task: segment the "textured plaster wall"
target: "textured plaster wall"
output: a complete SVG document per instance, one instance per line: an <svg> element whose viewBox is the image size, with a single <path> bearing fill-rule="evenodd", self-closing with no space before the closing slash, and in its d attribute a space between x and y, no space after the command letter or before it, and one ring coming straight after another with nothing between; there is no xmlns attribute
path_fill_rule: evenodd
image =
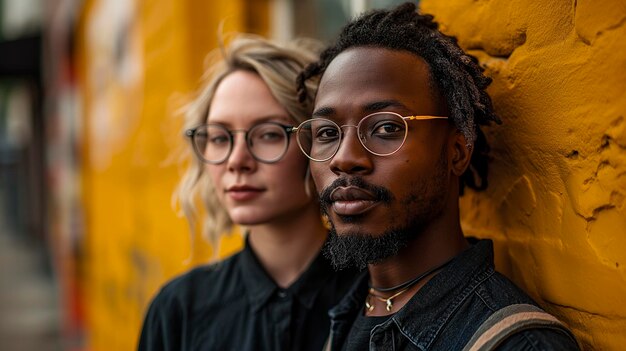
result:
<svg viewBox="0 0 626 351"><path fill-rule="evenodd" d="M556 0L422 0L421 12L433 14L446 34L457 36L461 46L479 58L494 81L489 91L504 124L488 128L487 133L492 149L489 189L483 193L468 193L461 201L463 226L468 235L494 239L497 268L511 278L572 328L586 350L624 350L626 344L626 1Z"/></svg>

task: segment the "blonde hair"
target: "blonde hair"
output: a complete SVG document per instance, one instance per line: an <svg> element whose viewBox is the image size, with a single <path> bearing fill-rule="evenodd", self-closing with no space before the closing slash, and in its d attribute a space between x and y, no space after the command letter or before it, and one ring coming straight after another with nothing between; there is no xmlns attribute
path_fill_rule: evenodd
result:
<svg viewBox="0 0 626 351"><path fill-rule="evenodd" d="M310 118L313 106L313 94L317 88L317 81L310 82L307 90L312 93L302 102L298 101L296 86L296 77L308 64L317 60L321 45L316 41L309 39L300 39L282 44L265 39L259 36L248 34L235 34L226 46L220 38L220 47L209 54L208 59L209 66L203 77L203 84L196 97L184 110L185 120L184 130L206 123L212 100L218 86L225 77L234 71L243 70L255 73L265 82L274 97L286 110L297 123ZM205 164L196 157L193 157L174 194L180 205L193 233L198 218L203 216L202 235L216 248L221 234L232 231L233 224L227 212L217 198L213 184L205 171ZM307 174L304 180L306 192L310 195L310 178Z"/></svg>

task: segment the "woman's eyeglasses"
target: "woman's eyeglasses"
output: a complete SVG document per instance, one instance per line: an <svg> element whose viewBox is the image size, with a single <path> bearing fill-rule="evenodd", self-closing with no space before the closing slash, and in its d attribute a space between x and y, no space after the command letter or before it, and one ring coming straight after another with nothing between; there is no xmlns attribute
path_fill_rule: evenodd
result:
<svg viewBox="0 0 626 351"><path fill-rule="evenodd" d="M227 160L233 149L235 133L244 133L245 138L248 149L253 158L260 162L269 163L273 163L278 161L283 157L287 150L289 145L289 136L294 127L272 122L264 122L257 124L248 130L228 130L223 125L210 123L193 128L186 131L186 135L190 137L193 148L196 154L202 161L212 164L220 164Z"/></svg>

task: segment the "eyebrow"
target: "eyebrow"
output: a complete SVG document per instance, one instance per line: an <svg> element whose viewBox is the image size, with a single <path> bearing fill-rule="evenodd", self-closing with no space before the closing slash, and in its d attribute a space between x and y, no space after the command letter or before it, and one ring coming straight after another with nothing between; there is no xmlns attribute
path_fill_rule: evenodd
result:
<svg viewBox="0 0 626 351"><path fill-rule="evenodd" d="M257 120L255 124L261 123L264 122L268 122L273 121L271 122L276 122L277 120L283 123L289 124L293 124L293 122L289 116L283 115L267 115L269 116L264 116Z"/></svg>
<svg viewBox="0 0 626 351"><path fill-rule="evenodd" d="M391 99L392 100L384 100L372 102L368 103L362 107L362 110L367 113L380 111L390 107L400 108L401 109L408 110L408 108L402 103L400 101ZM336 109L329 107L321 107L312 113L313 117L328 117L336 113Z"/></svg>
<svg viewBox="0 0 626 351"><path fill-rule="evenodd" d="M287 125L293 125L294 123L288 116L282 115L269 115L260 117L254 121L253 125L256 125L260 123L271 122L275 122ZM232 126L229 120L223 121L219 121L215 122L214 119L217 117L215 117L206 120L206 123L215 123L228 127Z"/></svg>
<svg viewBox="0 0 626 351"><path fill-rule="evenodd" d="M331 107L321 107L323 108L316 109L312 114L313 117L327 117L334 114L335 113L335 109Z"/></svg>
<svg viewBox="0 0 626 351"><path fill-rule="evenodd" d="M407 109L407 108L404 104L397 100L381 100L383 101L378 101L369 103L364 106L363 110L366 112L375 112L391 107L399 108L403 109Z"/></svg>

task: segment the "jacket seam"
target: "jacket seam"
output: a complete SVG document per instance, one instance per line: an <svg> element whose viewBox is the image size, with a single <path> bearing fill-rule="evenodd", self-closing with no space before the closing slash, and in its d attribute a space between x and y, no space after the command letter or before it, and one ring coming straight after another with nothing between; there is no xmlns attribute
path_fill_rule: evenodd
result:
<svg viewBox="0 0 626 351"><path fill-rule="evenodd" d="M449 322L450 318L458 309L462 302L466 300L471 294L475 292L478 287L487 280L495 273L494 269L490 267L484 271L478 274L474 282L466 287L461 294L459 294L452 304L450 304L451 307L445 312L447 312L441 320L443 321L439 324L437 329L432 332L428 335L428 342L424 350L428 350L441 332L445 325ZM412 337L408 339L416 346L418 346Z"/></svg>
<svg viewBox="0 0 626 351"><path fill-rule="evenodd" d="M479 298L491 312L495 312L497 310L495 307L491 306L491 304L487 302L480 292L478 291L474 291L474 294L478 296Z"/></svg>
<svg viewBox="0 0 626 351"><path fill-rule="evenodd" d="M528 337L527 333L522 332L521 334L522 336L528 343L531 347L532 350L538 351L542 351L544 349L542 348L538 348L538 345L534 342Z"/></svg>
<svg viewBox="0 0 626 351"><path fill-rule="evenodd" d="M425 351L426 349L422 347L415 342L411 336L404 332L403 328L400 327L394 319L394 321L395 323L398 328L399 332L405 337L416 347L421 350Z"/></svg>

